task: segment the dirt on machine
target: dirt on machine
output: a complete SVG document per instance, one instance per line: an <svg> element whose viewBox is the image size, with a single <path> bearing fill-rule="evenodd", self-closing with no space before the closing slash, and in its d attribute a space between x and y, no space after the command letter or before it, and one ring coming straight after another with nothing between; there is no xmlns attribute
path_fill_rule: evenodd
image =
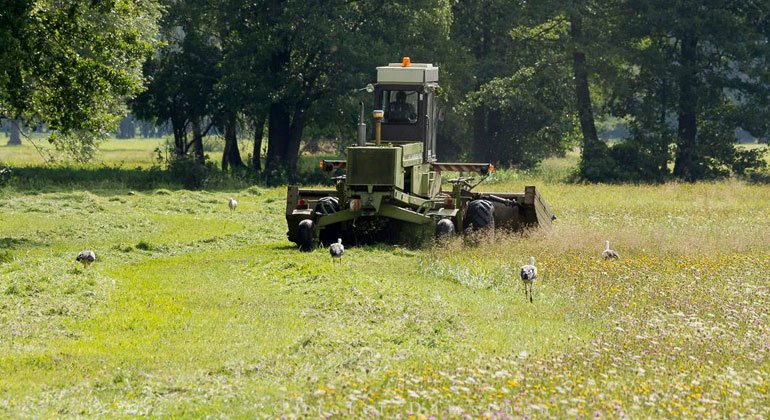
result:
<svg viewBox="0 0 770 420"><path fill-rule="evenodd" d="M296 186L288 186L286 214L289 239L304 250L310 250L322 243L334 243L339 238L350 244L384 242L417 246L433 238L445 238L469 232L504 230L519 230L536 227L549 227L555 218L535 186L526 186L524 192L473 192L475 188L495 170L491 163L437 162L436 157L436 143L438 68L431 64L413 63L406 57L402 62L377 67L377 83L368 85L365 90L374 96L373 120L374 129L370 136L364 121L364 106L361 102L357 144L346 148L346 160L322 160L319 165L322 170L335 173L336 189L303 189ZM460 174L448 179L443 189L442 173Z"/></svg>

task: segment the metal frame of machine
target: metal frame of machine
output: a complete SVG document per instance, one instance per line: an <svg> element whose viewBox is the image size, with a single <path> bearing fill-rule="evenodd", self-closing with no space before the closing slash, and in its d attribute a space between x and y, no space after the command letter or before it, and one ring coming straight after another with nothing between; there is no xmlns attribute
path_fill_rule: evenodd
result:
<svg viewBox="0 0 770 420"><path fill-rule="evenodd" d="M336 189L301 189L297 186L288 186L286 213L289 240L306 249L311 249L321 242L335 242L339 236L347 241L357 241L358 221L377 218L399 223L383 223L382 229L399 230L397 237L450 235L468 230L491 229L520 229L537 226L549 226L555 218L534 186L526 186L524 193L481 193L472 191L480 182L462 174L475 173L484 179L495 169L490 163L436 163L436 134L437 110L435 94L438 80L438 68L430 64L411 63L407 57L401 62L377 68L377 84L367 86L366 90L374 95L374 140L368 142L362 102L357 144L346 149L347 160L323 160L319 165L321 169L330 172L344 170L346 174L336 177ZM389 97L384 92L406 92L417 97L417 106L391 103L382 100ZM387 115L397 107L410 109L414 120L396 122ZM442 191L442 172L460 172L461 176L450 180L452 191ZM430 234L418 235L418 231Z"/></svg>

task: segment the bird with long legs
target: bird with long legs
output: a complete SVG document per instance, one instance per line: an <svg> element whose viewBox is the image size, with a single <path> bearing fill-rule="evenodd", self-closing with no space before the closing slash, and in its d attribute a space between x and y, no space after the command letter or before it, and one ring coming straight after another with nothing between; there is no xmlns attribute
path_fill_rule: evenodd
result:
<svg viewBox="0 0 770 420"><path fill-rule="evenodd" d="M525 296L532 304L533 300L533 283L537 276L538 271L534 264L535 264L535 258L530 256L529 264L522 266L520 274L525 287Z"/></svg>
<svg viewBox="0 0 770 420"><path fill-rule="evenodd" d="M610 250L610 245L609 240L605 240L605 249L600 256L604 259L617 259L619 258L619 254L615 251L611 249Z"/></svg>
<svg viewBox="0 0 770 420"><path fill-rule="evenodd" d="M89 250L83 250L85 251L81 251L77 254L76 261L82 263L84 268L88 268L95 260L95 255L93 251Z"/></svg>
<svg viewBox="0 0 770 420"><path fill-rule="evenodd" d="M344 247L342 243L342 239L339 237L337 243L331 244L329 249L332 260L332 265L334 265L335 259L339 260L340 266L342 266L342 259L344 252Z"/></svg>

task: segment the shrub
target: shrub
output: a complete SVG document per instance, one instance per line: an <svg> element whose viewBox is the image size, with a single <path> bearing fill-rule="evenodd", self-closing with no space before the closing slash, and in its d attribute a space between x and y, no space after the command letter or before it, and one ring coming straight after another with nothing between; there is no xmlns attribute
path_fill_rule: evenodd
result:
<svg viewBox="0 0 770 420"><path fill-rule="evenodd" d="M667 167L669 156L662 154L654 149L654 143L632 138L623 141L614 145L610 148L610 152L614 165L609 170L609 178L614 181L628 181L661 182L665 180L665 176L668 170Z"/></svg>
<svg viewBox="0 0 770 420"><path fill-rule="evenodd" d="M216 170L212 162L201 163L190 157L176 158L168 162L168 170L171 178L180 183L187 189L196 190L203 188Z"/></svg>
<svg viewBox="0 0 770 420"><path fill-rule="evenodd" d="M767 161L765 160L765 156L768 150L764 148L762 149L739 149L736 151L734 160L732 166L732 172L738 175L747 175L748 172L753 172L762 170L767 167Z"/></svg>

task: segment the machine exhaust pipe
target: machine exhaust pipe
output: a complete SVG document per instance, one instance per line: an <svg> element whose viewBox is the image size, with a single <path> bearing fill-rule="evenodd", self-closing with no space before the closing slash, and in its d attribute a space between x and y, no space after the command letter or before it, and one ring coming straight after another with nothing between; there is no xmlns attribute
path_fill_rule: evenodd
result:
<svg viewBox="0 0 770 420"><path fill-rule="evenodd" d="M384 110L373 110L372 116L374 120L375 128L375 145L379 147L381 142L381 124L384 117Z"/></svg>
<svg viewBox="0 0 770 420"><path fill-rule="evenodd" d="M366 142L366 125L364 121L365 116L364 115L364 103L360 101L360 112L358 126L358 131L357 146L365 146Z"/></svg>

